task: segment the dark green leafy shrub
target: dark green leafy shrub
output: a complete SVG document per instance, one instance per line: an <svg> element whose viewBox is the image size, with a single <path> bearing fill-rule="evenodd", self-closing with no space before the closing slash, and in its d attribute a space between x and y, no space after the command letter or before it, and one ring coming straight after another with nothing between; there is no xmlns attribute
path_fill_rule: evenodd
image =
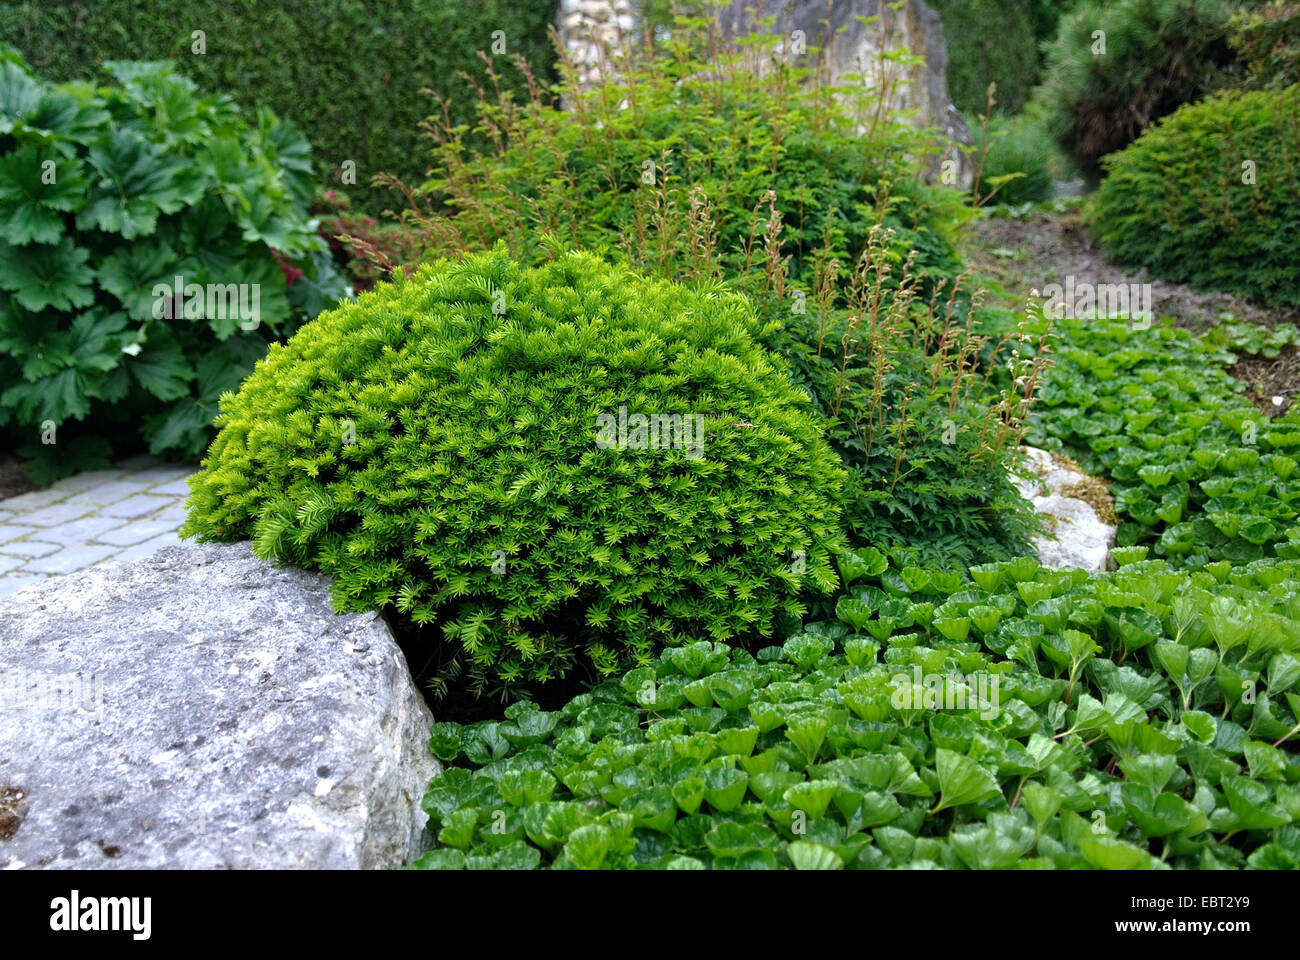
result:
<svg viewBox="0 0 1300 960"><path fill-rule="evenodd" d="M1037 381L1036 363L1016 371L998 391L978 369L987 338L973 333L970 305L957 283L924 302L907 260L901 267L890 260L885 243L871 242L855 273L863 280L842 311L826 310L820 300L803 313L790 313L769 342L790 359L797 378L808 390L820 412L829 419L828 438L850 472L845 487L845 526L851 544L876 546L939 566L994 560L1026 551L1035 523L1030 509L1013 484L1009 467ZM1012 328L988 355L1011 358L1013 350L1036 351L1021 329Z"/></svg>
<svg viewBox="0 0 1300 960"><path fill-rule="evenodd" d="M1282 88L1300 81L1300 4L1292 0L1274 0L1260 8L1238 11L1229 22L1229 39L1237 58L1237 76L1233 81L1247 88Z"/></svg>
<svg viewBox="0 0 1300 960"><path fill-rule="evenodd" d="M856 869L929 868L969 869L1300 868L1300 766L1293 748L1300 725L1300 563L1261 562L1239 570L1181 572L1127 555L1119 572L1090 578L1081 570L1045 571L1032 557L974 567L972 579L890 567L880 553L866 551L839 558L848 586L833 618L812 622L782 645L750 653L705 641L664 651L656 661L585 692L554 713L518 702L498 721L434 724L429 747L446 765L423 799L438 846L413 864L417 869Z"/></svg>
<svg viewBox="0 0 1300 960"><path fill-rule="evenodd" d="M234 4L221 0L19 0L0 5L0 40L15 44L38 73L59 81L90 78L99 62L116 59L174 59L202 88L226 91L247 111L263 105L297 124L306 134L328 181L337 184L345 162L354 162L357 199L377 210L401 201L387 190L367 190L371 177L382 170L418 178L425 170L420 124L429 113L442 110L432 106L424 89L434 86L445 99L452 124L474 124L475 84L489 85L479 51L488 55L501 88L523 95L528 83L512 58L522 55L541 86L552 81L555 55L547 31L555 15L555 0L269 0ZM196 52L194 30L204 31L204 52ZM504 53L493 52L498 38L504 43Z"/></svg>
<svg viewBox="0 0 1300 960"><path fill-rule="evenodd" d="M1300 84L1280 91L1230 92L1184 107L1151 129L1127 149L1106 159L1107 176L1096 196L1093 217L1096 233L1108 255L1125 266L1147 268L1155 276L1205 289L1226 291L1256 297L1273 304L1300 304L1300 276L1297 272L1297 253L1300 249Z"/></svg>
<svg viewBox="0 0 1300 960"><path fill-rule="evenodd" d="M1266 341L1240 328L1219 328L1202 338L1168 325L1140 331L1117 322L1067 321L1060 327L1056 361L1040 392L1040 419L1030 434L1030 442L1040 446L1064 446L1087 471L1109 476L1121 522L1118 543L1145 547L1177 563L1198 564L1210 561L1249 562L1260 558L1300 556L1300 530L1296 502L1300 495L1300 478L1294 476L1300 444L1300 409L1269 419L1239 395L1242 387L1226 371L1237 359L1226 347L1240 348L1254 338L1260 350L1277 352L1277 335Z"/></svg>
<svg viewBox="0 0 1300 960"><path fill-rule="evenodd" d="M1057 22L1067 4L1057 0L931 0L930 5L941 14L949 62L947 77L952 102L963 112L979 114L984 111L988 86L993 81L998 85L999 113L1016 114L1022 109L1039 79L1040 69L1039 41L1054 35Z"/></svg>
<svg viewBox="0 0 1300 960"><path fill-rule="evenodd" d="M828 555L841 541L837 498L843 475L803 394L754 338L762 331L747 301L733 294L646 280L587 254L569 253L540 268L524 269L498 250L454 264L442 261L321 315L268 357L224 404L205 469L194 477L187 535L226 540L253 537L256 553L322 569L333 576L332 596L342 610L382 609L429 628L417 639L442 655L444 684L462 672L474 693L562 677L578 663L602 676L650 659L658 648L703 635L727 642L772 634L775 617L800 617L803 591L826 592L837 582ZM641 439L660 446L637 449L636 416L681 415L674 433L665 425ZM608 450L607 414L621 421L627 411L627 446Z"/></svg>
<svg viewBox="0 0 1300 960"><path fill-rule="evenodd" d="M948 277L961 269L953 248L957 225L968 217L956 191L919 184L916 156L934 148L925 136L880 107L879 100L860 88L828 88L803 59L783 60L774 53L777 37L750 37L738 50L719 50L713 63L700 59L697 27L680 20L678 29L633 69L608 74L599 85L583 90L567 75L558 91L569 110L536 95L527 105L493 97L478 105L495 138L487 147L466 141L462 131L433 117L433 174L416 193L409 217L430 232L429 256L472 251L503 241L516 258L536 256L541 231L579 248L620 255L636 268L682 281L721 275L752 295L778 266L790 284L811 285L817 266L836 256L845 264L856 261L877 224L894 229L894 249L901 255L917 250L917 268ZM765 234L773 217L780 221L778 263L766 263Z"/></svg>
<svg viewBox="0 0 1300 960"><path fill-rule="evenodd" d="M34 78L15 55L0 61L0 274L0 427L10 425L26 453L42 458L39 475L69 472L110 451L107 436L119 450L144 441L154 453L195 457L208 442L218 395L239 382L272 339L347 292L306 214L312 183L309 145L295 129L264 109L250 126L222 95L202 95L169 64L109 63L114 86L52 85ZM187 287L183 305L174 303L176 277Z"/></svg>
<svg viewBox="0 0 1300 960"><path fill-rule="evenodd" d="M1087 172L1096 174L1101 157L1125 147L1153 122L1213 88L1233 56L1227 42L1227 22L1236 5L1224 0L1088 0L1061 20L1056 40L1047 48L1042 95L1050 130L1065 150Z"/></svg>

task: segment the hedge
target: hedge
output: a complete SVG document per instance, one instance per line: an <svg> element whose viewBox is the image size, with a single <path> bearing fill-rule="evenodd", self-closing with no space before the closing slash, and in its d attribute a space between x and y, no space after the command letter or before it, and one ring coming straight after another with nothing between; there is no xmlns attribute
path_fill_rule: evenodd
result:
<svg viewBox="0 0 1300 960"><path fill-rule="evenodd" d="M524 80L509 58L519 53L547 80L552 76L554 52L546 31L554 16L555 0L202 0L97 0L93 3L64 0L21 0L0 5L0 39L17 47L36 73L56 82L92 78L100 61L171 59L203 89L227 90L246 109L265 106L297 124L311 141L318 164L333 179L346 159L356 162L357 197L377 207L394 204L391 190L364 192L373 174L384 171L419 180L429 151L419 123L436 109L434 100L421 89L432 88L450 101L455 120L473 123L473 88L459 70L482 82L486 69L477 51L491 51L494 30L504 31L505 54L493 58L505 86L522 89ZM197 31L202 30L206 53L193 53Z"/></svg>

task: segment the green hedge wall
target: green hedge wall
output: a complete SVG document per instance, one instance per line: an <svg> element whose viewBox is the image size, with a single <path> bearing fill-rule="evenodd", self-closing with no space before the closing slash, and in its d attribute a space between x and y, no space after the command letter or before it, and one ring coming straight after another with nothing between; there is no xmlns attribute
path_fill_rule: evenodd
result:
<svg viewBox="0 0 1300 960"><path fill-rule="evenodd" d="M280 116L295 121L308 136L323 176L332 179L345 159L356 161L356 198L375 206L398 206L398 196L389 190L364 192L373 173L390 171L408 179L422 178L430 148L418 124L436 108L432 98L420 90L431 87L453 103L453 115L463 122L473 122L472 88L458 70L483 80L486 69L476 51L491 51L494 30L504 30L506 55L494 59L507 84L522 88L524 80L509 58L519 52L549 81L555 56L546 29L552 23L557 0L91 0L8 0L0 6L0 39L16 46L39 75L58 81L92 78L97 64L104 59L171 59L203 89L228 92L245 107L269 106ZM194 30L205 32L206 54L192 53Z"/></svg>

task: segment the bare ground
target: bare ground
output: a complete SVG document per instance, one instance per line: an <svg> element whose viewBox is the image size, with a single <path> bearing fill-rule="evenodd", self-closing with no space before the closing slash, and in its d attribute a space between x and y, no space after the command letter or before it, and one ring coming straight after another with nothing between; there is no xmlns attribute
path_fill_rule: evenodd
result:
<svg viewBox="0 0 1300 960"><path fill-rule="evenodd" d="M1048 283L1065 283L1065 276L1074 275L1076 283L1107 284L1151 283L1152 305L1156 317L1174 317L1179 324L1196 330L1219 324L1219 314L1228 313L1235 319L1272 328L1282 322L1300 322L1300 308L1271 308L1227 293L1199 292L1185 285L1170 283L1149 277L1145 270L1133 274L1107 260L1086 230L1076 209L1058 214L1041 212L1025 218L989 218L974 224L964 252L970 265L998 280L1004 287L1004 298L1009 305L1019 306L1032 288L1042 290Z"/></svg>
<svg viewBox="0 0 1300 960"><path fill-rule="evenodd" d="M1043 290L1048 283L1064 284L1067 276L1073 275L1076 283L1107 284L1151 283L1152 307L1156 317L1173 317L1178 325L1201 332L1222 322L1225 316L1271 329L1284 321L1300 325L1300 308L1270 307L1232 294L1196 291L1187 286L1151 278L1145 270L1133 274L1106 259L1084 225L1076 208L1062 213L1038 212L1026 218L991 217L974 224L962 251L968 263L977 271L995 280L998 287L986 301L1019 309L1032 289ZM1289 345L1275 358L1243 355L1229 373L1247 385L1246 397L1268 416L1283 414L1300 391L1300 353ZM1273 403L1273 397L1282 397L1282 404Z"/></svg>

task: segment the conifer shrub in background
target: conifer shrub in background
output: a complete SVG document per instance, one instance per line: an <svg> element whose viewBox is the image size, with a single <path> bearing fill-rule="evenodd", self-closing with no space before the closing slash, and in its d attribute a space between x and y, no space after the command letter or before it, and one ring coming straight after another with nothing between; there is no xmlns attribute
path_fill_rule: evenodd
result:
<svg viewBox="0 0 1300 960"><path fill-rule="evenodd" d="M1095 230L1108 255L1127 267L1147 267L1154 276L1208 290L1218 290L1257 297L1271 304L1300 304L1300 283L1297 279L1297 253L1300 249L1300 84L1281 90L1227 91L1213 98L1184 107L1154 127L1125 150L1106 159L1107 176L1096 195L1093 215Z"/></svg>
<svg viewBox="0 0 1300 960"><path fill-rule="evenodd" d="M1229 41L1237 57L1235 84L1247 89L1284 87L1300 81L1300 3L1295 0L1272 0L1255 8L1240 10L1228 22Z"/></svg>
<svg viewBox="0 0 1300 960"><path fill-rule="evenodd" d="M310 145L296 128L265 109L246 117L222 94L203 94L170 63L109 62L104 71L111 85L53 84L36 78L17 54L0 49L0 299L0 448L16 446L39 482L106 464L109 457L141 450L180 458L197 456L209 441L218 396L237 385L273 340L348 292L306 208L315 188ZM182 278L183 297L175 296L177 277Z"/></svg>
<svg viewBox="0 0 1300 960"><path fill-rule="evenodd" d="M964 113L982 113L989 83L996 82L1001 92L998 108L1000 114L1013 115L1023 108L1039 80L1040 68L1039 42L1054 35L1058 19L1070 5L1070 0L929 0L941 16L949 63L947 77L951 100Z"/></svg>
<svg viewBox="0 0 1300 960"><path fill-rule="evenodd" d="M1089 175L1098 176L1100 158L1129 144L1151 123L1212 90L1222 80L1222 69L1234 60L1228 41L1228 21L1238 4L1222 0L1088 0L1062 19L1055 39L1046 50L1041 97L1052 133L1069 156Z"/></svg>
<svg viewBox="0 0 1300 960"><path fill-rule="evenodd" d="M652 657L659 648L702 639L736 642L771 635L777 621L802 616L805 594L826 593L838 583L829 559L842 543L838 497L844 475L806 396L757 340L762 327L746 300L719 287L697 289L642 277L584 253L566 253L538 268L524 268L499 248L458 262L439 261L321 315L267 357L222 408L219 433L192 485L191 512L183 533L210 540L253 539L257 554L326 571L340 610L383 609L409 626L418 644L440 659L436 688L511 695L579 669L601 679Z"/></svg>
<svg viewBox="0 0 1300 960"><path fill-rule="evenodd" d="M788 58L776 51L777 37L749 37L738 50L700 48L701 25L680 19L677 28L652 51L629 44L626 55L591 88L578 86L573 63L562 63L558 102L538 92L525 104L507 96L488 96L476 108L492 141L485 146L437 114L428 118L433 150L430 179L410 186L394 176L380 179L401 189L409 202L403 218L429 232L425 257L461 254L503 241L516 258L544 257L537 239L547 232L576 247L622 258L636 269L683 281L713 276L735 281L749 294L764 282L764 235L773 217L780 219L780 257L789 283L809 285L818 264L837 256L844 263L856 261L876 224L892 228L896 256L917 250L917 268L947 277L961 270L954 245L958 226L969 217L956 191L920 183L917 160L936 148L930 138L881 107L882 92L851 84L832 88L820 79L814 51Z"/></svg>

